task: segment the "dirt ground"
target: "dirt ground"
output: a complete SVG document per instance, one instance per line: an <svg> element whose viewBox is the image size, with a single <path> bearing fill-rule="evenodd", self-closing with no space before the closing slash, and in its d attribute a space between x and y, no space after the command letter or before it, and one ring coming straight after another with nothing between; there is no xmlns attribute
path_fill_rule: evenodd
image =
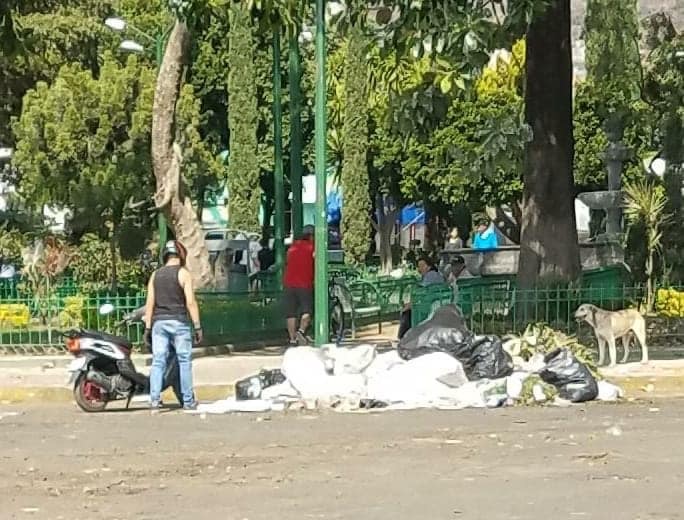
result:
<svg viewBox="0 0 684 520"><path fill-rule="evenodd" d="M0 518L4 519L199 520L374 519L591 519L652 520L683 518L681 492L684 476L684 452L681 448L684 399L655 402L612 405L593 404L569 408L513 408L493 410L428 411L358 414L295 412L285 414L214 416L201 417L172 412L152 417L145 411L85 415L72 406L26 407L0 406Z"/></svg>

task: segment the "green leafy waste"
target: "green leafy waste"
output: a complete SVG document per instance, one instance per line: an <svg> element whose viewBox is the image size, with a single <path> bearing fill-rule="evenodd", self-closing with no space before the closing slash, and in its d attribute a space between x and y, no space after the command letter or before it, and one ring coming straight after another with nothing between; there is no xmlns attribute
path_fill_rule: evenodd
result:
<svg viewBox="0 0 684 520"><path fill-rule="evenodd" d="M591 347L583 344L575 337L556 330L544 323L529 324L521 335L509 335L504 338L504 348L514 358L519 357L528 362L536 353L545 355L559 348L567 348L577 360L585 365L597 381L601 379ZM522 404L533 404L537 402L534 397L533 392L536 385L540 384L547 400L554 398L557 392L554 387L543 382L539 376L535 374L527 378L523 384L523 389L518 402Z"/></svg>
<svg viewBox="0 0 684 520"><path fill-rule="evenodd" d="M558 394L558 390L552 385L544 382L539 375L533 374L526 378L523 383L520 395L516 402L518 405L528 406L542 404L553 400ZM538 385L544 397L544 400L537 400L534 390Z"/></svg>

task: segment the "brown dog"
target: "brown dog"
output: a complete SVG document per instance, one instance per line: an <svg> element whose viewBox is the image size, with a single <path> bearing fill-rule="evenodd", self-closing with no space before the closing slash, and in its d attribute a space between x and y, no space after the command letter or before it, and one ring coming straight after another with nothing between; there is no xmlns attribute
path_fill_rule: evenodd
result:
<svg viewBox="0 0 684 520"><path fill-rule="evenodd" d="M608 311L589 304L583 304L577 310L575 314L576 321L588 323L594 331L598 342L599 352L598 365L603 365L605 357L605 348L607 344L610 360L610 366L615 366L617 362L616 340L621 340L624 350L623 363L627 362L629 355L629 346L632 333L642 349L642 363L648 363L648 349L646 343L646 329L644 317L636 310L632 309L617 311Z"/></svg>

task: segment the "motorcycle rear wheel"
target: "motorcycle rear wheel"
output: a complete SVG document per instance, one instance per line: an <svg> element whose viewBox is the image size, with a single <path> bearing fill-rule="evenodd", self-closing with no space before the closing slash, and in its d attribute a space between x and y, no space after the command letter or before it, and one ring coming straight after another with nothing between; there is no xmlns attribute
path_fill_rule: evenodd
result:
<svg viewBox="0 0 684 520"><path fill-rule="evenodd" d="M73 393L76 404L85 412L90 413L94 413L103 411L107 405L108 401L105 392L92 382L87 380L85 374L80 374L76 380L74 386Z"/></svg>

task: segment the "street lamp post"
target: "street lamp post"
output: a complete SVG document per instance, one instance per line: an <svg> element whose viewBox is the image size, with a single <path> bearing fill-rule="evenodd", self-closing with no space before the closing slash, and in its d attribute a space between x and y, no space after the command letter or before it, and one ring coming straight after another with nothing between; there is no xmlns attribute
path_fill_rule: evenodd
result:
<svg viewBox="0 0 684 520"><path fill-rule="evenodd" d="M315 94L315 164L316 186L315 221L315 341L318 346L328 342L329 338L328 307L328 245L327 220L326 137L327 130L326 95L326 48L325 15L326 0L316 0L316 26L315 45L316 67Z"/></svg>
<svg viewBox="0 0 684 520"><path fill-rule="evenodd" d="M154 46L154 57L158 73L163 60L165 41L169 31L159 32L154 36L148 34L125 21L124 19L116 17L110 17L105 20L105 25L115 31L120 32L129 29L147 41ZM159 210L157 214L157 220L159 240L159 262L163 263L163 248L168 236L168 225L163 211ZM123 40L120 45L120 49L130 52L143 53L146 47L133 40Z"/></svg>
<svg viewBox="0 0 684 520"><path fill-rule="evenodd" d="M299 38L298 31L291 29L289 36L288 77L290 100L290 180L292 197L291 210L291 229L293 237L297 237L301 234L303 222L302 209L302 141L301 111L302 107L301 98L301 56L299 48Z"/></svg>
<svg viewBox="0 0 684 520"><path fill-rule="evenodd" d="M280 25L276 24L273 34L273 106L274 128L274 186L275 208L274 236L275 242L275 256L279 283L282 283L282 275L284 263L284 189L282 147L282 106L281 102L280 37Z"/></svg>

